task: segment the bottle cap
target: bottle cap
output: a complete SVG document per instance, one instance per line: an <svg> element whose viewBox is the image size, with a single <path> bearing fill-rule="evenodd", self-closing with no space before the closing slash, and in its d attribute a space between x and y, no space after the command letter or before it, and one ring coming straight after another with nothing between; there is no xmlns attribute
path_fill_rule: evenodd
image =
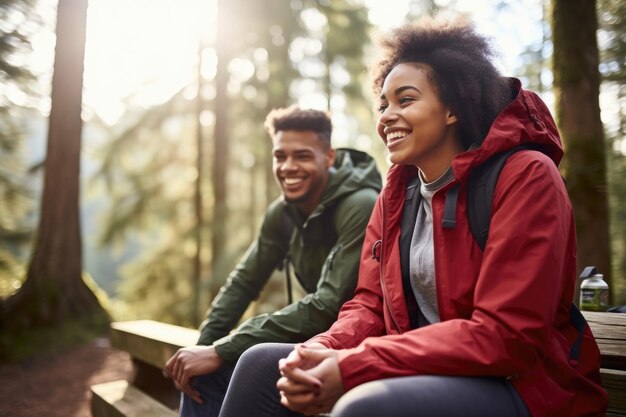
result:
<svg viewBox="0 0 626 417"><path fill-rule="evenodd" d="M585 267L579 277L582 278L588 278L593 275L598 275L597 271L595 266L588 266L586 267Z"/></svg>

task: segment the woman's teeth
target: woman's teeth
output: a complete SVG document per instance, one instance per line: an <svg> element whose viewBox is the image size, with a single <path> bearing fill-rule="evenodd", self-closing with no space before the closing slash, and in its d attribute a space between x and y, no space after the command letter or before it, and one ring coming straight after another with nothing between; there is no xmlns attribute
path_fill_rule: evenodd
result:
<svg viewBox="0 0 626 417"><path fill-rule="evenodd" d="M386 139L387 141L391 141L397 139L403 138L403 137L407 136L408 132L404 131L395 131L386 135Z"/></svg>

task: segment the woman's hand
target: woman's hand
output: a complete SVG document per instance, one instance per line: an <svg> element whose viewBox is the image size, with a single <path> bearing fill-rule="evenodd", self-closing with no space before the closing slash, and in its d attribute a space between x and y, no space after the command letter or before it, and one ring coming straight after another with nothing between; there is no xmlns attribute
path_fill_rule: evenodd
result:
<svg viewBox="0 0 626 417"><path fill-rule="evenodd" d="M289 357L279 362L279 366L282 376L278 381L277 386L281 394L281 403L286 407L294 411L309 415L330 411L336 402L344 393L344 389L339 368L336 351L318 346L305 347L299 344ZM294 366L295 363L303 366Z"/></svg>

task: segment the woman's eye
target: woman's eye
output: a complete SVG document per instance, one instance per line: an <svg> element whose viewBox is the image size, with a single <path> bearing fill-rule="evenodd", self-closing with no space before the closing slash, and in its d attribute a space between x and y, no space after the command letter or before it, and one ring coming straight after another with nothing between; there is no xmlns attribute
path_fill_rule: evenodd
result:
<svg viewBox="0 0 626 417"><path fill-rule="evenodd" d="M378 112L381 113L385 111L387 109L388 105L386 104L380 104L377 109Z"/></svg>
<svg viewBox="0 0 626 417"><path fill-rule="evenodd" d="M410 102L414 100L413 99L412 97L402 97L399 99L399 103L401 104L405 104Z"/></svg>

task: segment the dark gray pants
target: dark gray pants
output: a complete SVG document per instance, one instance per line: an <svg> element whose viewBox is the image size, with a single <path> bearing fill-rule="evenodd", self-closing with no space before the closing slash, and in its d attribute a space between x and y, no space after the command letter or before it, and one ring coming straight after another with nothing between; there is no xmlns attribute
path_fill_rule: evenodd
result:
<svg viewBox="0 0 626 417"><path fill-rule="evenodd" d="M373 381L354 388L345 394L337 403L331 413L331 417L451 417L455 416L470 417L530 417L526 407L521 399L509 382L501 378L430 376L411 376ZM287 356L293 345L272 343L257 345L245 352L236 366L219 417L287 417L302 416L288 410L280 405L278 392L275 385L279 375L277 363L279 359Z"/></svg>

